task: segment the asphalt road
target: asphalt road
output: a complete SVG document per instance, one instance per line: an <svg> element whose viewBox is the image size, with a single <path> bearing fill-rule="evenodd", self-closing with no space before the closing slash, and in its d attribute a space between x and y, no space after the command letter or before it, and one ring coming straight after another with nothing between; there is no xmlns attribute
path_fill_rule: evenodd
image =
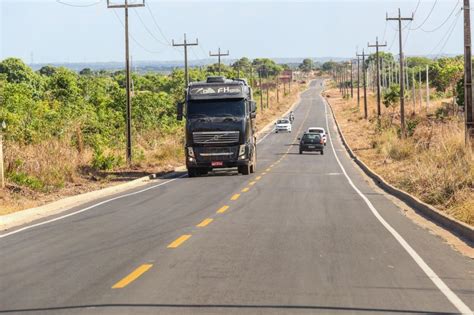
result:
<svg viewBox="0 0 474 315"><path fill-rule="evenodd" d="M259 173L249 176L221 173L199 178L160 179L146 188L90 208L71 209L66 217L58 216L57 220L21 230L6 231L0 237L0 313L55 314L195 314L382 314L468 313L474 308L474 263L454 250L440 239L413 223L387 198L370 187L348 157L334 131L334 125L320 96L320 81L315 81L302 96L302 100L295 112L295 123L291 134L269 134L259 143ZM331 135L324 155L313 153L299 155L296 137L309 126L325 126L328 122Z"/></svg>

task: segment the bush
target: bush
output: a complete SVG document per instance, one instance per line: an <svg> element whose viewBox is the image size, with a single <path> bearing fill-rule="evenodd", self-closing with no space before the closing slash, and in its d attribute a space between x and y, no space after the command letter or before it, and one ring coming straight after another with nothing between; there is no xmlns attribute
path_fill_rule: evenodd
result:
<svg viewBox="0 0 474 315"><path fill-rule="evenodd" d="M34 177L22 172L13 172L15 173L10 173L8 177L11 181L19 185L27 187L34 190L42 190L44 189L44 185L38 178Z"/></svg>
<svg viewBox="0 0 474 315"><path fill-rule="evenodd" d="M95 151L93 156L92 163L92 167L98 170L111 170L119 166L123 165L124 161L122 157L120 156L116 156L112 154L104 154L103 152L99 151Z"/></svg>

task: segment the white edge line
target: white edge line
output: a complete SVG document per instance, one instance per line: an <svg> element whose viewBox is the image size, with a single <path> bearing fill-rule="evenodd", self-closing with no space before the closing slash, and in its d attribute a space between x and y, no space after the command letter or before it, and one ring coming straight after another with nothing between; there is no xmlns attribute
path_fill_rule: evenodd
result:
<svg viewBox="0 0 474 315"><path fill-rule="evenodd" d="M327 130L334 155L343 173L351 186L365 202L373 214L379 221L393 236L418 265L432 282L433 282L444 295L456 308L462 314L473 314L473 312L443 281L428 265L421 257L408 243L380 214L367 197L357 188L348 175L345 169L339 159L336 153L329 128L327 107L326 100L320 95L324 105Z"/></svg>
<svg viewBox="0 0 474 315"><path fill-rule="evenodd" d="M180 176L166 181L156 185L151 186L141 190L111 198L82 209L71 213L48 220L24 227L14 231L0 235L0 239L31 229L40 226L44 225L70 217L92 209L104 204L106 204L112 201L124 198L138 194L164 185L174 181L180 178L187 176L187 173Z"/></svg>

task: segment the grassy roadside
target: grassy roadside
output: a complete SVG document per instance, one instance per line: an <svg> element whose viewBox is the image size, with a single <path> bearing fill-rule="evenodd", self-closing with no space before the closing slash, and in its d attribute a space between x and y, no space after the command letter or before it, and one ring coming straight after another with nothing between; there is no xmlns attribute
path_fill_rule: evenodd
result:
<svg viewBox="0 0 474 315"><path fill-rule="evenodd" d="M145 134L135 135L134 144L134 165L130 167L121 167L115 165L123 165L123 161L116 159L123 155L123 151L103 152L98 156L91 150L71 145L71 138L80 138L76 135L72 135L61 140L53 140L38 144L22 146L14 143L5 143L6 149L5 164L9 166L12 171L14 178L7 178L7 186L5 190L0 189L0 216L25 209L42 205L59 199L115 185L151 174L168 172L183 164L183 130L179 128L165 133L156 131L151 131ZM258 110L256 123L257 131L287 111L298 98L299 93L307 87L306 82L292 85L292 91L286 95L280 90L278 103L275 90L269 90L268 105L262 112L257 96ZM113 171L97 171L91 165L106 164L112 166ZM264 104L266 104L266 95L264 95Z"/></svg>
<svg viewBox="0 0 474 315"><path fill-rule="evenodd" d="M363 119L363 108L359 109L357 105L357 99L343 99L338 89L332 88L324 93L333 108L337 119L351 148L367 165L383 177L391 184L416 196L423 201L434 206L461 221L474 225L474 155L471 148L466 148L464 144L464 133L462 117L454 115L444 115L444 100L432 101L429 108L417 106L413 107L412 102L407 100L407 129L409 136L403 141L399 136L399 116L396 108L387 109L382 105L382 118L379 126L376 122L376 101L372 92L368 98L368 106L369 120ZM363 107L363 97L359 106Z"/></svg>

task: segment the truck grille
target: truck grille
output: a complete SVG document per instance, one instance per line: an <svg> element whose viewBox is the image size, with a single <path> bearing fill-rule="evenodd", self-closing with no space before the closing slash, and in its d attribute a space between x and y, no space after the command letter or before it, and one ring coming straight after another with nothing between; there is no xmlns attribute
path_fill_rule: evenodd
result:
<svg viewBox="0 0 474 315"><path fill-rule="evenodd" d="M229 161L234 160L237 158L239 147L237 146L230 147L194 147L194 151L199 162L200 161Z"/></svg>
<svg viewBox="0 0 474 315"><path fill-rule="evenodd" d="M193 139L194 143L199 144L222 144L239 143L239 131L219 131L217 132L193 132Z"/></svg>

